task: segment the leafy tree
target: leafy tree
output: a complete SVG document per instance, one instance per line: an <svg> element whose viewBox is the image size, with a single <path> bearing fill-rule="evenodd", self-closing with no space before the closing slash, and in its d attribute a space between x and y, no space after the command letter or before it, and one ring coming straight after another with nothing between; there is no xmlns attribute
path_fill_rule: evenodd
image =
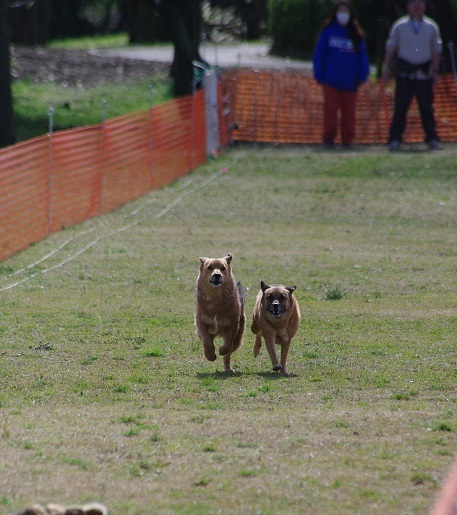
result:
<svg viewBox="0 0 457 515"><path fill-rule="evenodd" d="M268 0L270 30L273 38L273 50L277 53L309 58L313 51L317 35L324 19L330 11L334 0ZM378 74L383 62L385 43L390 27L394 20L405 14L405 0L352 0L361 25L366 33L368 50L371 62L378 62ZM450 55L447 42L457 39L457 0L427 0L427 14L435 20L440 27L444 45L443 52L443 71L451 72Z"/></svg>
<svg viewBox="0 0 457 515"><path fill-rule="evenodd" d="M246 28L246 39L251 40L258 39L261 35L262 24L266 22L267 18L267 0L211 0L211 6L218 6L224 8L232 7L241 18L245 24Z"/></svg>
<svg viewBox="0 0 457 515"><path fill-rule="evenodd" d="M454 1L454 6L450 0L433 0L428 6L427 14L428 14L437 22L440 27L443 43L443 58L442 60L444 71L448 73L452 72L452 59L455 63L455 49L448 47L449 43L457 45L457 18L456 14L457 10L457 2Z"/></svg>

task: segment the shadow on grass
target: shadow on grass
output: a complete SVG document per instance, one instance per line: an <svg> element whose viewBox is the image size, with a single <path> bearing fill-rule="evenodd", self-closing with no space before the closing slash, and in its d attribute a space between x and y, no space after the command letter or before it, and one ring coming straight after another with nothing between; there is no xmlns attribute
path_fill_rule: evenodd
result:
<svg viewBox="0 0 457 515"><path fill-rule="evenodd" d="M225 380L237 378L244 376L255 376L260 377L266 379L272 380L291 379L299 376L295 374L290 374L286 376L274 371L268 372L242 372L236 371L234 372L216 371L214 372L200 372L196 374L197 379L204 380L212 379Z"/></svg>

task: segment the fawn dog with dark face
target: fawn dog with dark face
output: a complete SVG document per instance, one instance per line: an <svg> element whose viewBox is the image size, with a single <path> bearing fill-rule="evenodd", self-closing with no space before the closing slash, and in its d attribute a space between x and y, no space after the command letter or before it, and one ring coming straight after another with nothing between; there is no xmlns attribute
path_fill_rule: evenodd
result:
<svg viewBox="0 0 457 515"><path fill-rule="evenodd" d="M253 352L256 358L259 354L262 343L262 335L265 340L266 346L274 371L281 371L283 375L288 375L287 364L287 357L291 341L297 332L300 322L301 317L298 303L293 293L296 289L296 286L288 287L281 285L267 285L262 281L260 290L257 296L252 319L251 330L256 336ZM277 344L281 346L281 362L279 362L276 352L275 345Z"/></svg>
<svg viewBox="0 0 457 515"><path fill-rule="evenodd" d="M243 287L235 281L230 264L234 256L229 254L220 259L200 257L200 271L196 282L195 295L196 310L195 315L195 321L198 335L203 345L205 357L210 361L214 361L216 357L214 342L216 336L222 337L223 343L219 348L219 354L223 356L224 370L233 372L230 362L231 356L241 345L245 326L245 318L244 307L245 301Z"/></svg>

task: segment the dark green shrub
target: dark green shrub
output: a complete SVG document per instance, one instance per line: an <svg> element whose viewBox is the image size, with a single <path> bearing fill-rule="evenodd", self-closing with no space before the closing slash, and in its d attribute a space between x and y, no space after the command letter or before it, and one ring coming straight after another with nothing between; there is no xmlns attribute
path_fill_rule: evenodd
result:
<svg viewBox="0 0 457 515"><path fill-rule="evenodd" d="M273 42L273 52L282 55L289 55L294 57L311 58L316 41L324 21L329 15L333 4L333 0L268 0L268 11L269 27ZM370 55L373 59L376 51L376 36L381 37L383 48L385 35L379 33L380 11L377 0L352 0L359 21L367 37L367 44ZM390 22L384 21L386 33Z"/></svg>
<svg viewBox="0 0 457 515"><path fill-rule="evenodd" d="M283 55L289 55L293 57L302 57L307 58L311 57L319 31L325 18L327 17L332 4L330 0L268 0L268 11L269 27L273 42L273 52Z"/></svg>

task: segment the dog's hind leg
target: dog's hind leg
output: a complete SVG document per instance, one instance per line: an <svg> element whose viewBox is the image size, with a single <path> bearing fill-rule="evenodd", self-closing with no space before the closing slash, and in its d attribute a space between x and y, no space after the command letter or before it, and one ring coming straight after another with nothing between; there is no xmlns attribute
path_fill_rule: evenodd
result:
<svg viewBox="0 0 457 515"><path fill-rule="evenodd" d="M224 356L236 350L241 344L242 335L244 330L244 322L241 328L239 324L239 326L231 329L228 333L223 336L224 343L219 348L219 354Z"/></svg>
<svg viewBox="0 0 457 515"><path fill-rule="evenodd" d="M232 345L232 350L228 354L224 355L223 359L224 363L224 368L226 372L234 372L234 370L231 366L230 362L231 356L241 345L245 327L245 317L244 313L240 315L240 321L238 331L236 335L235 339Z"/></svg>
<svg viewBox="0 0 457 515"><path fill-rule="evenodd" d="M262 337L260 325L259 325L257 317L254 315L251 325L251 331L256 337L256 339L253 348L253 354L255 358L259 355L262 344Z"/></svg>
<svg viewBox="0 0 457 515"><path fill-rule="evenodd" d="M244 332L245 328L246 317L245 317L244 313L240 315L239 326L239 328L236 336L232 346L232 353L234 352L241 346Z"/></svg>
<svg viewBox="0 0 457 515"><path fill-rule="evenodd" d="M257 334L256 337L256 339L253 348L253 353L254 357L257 357L259 355L262 344L262 341L261 334Z"/></svg>

